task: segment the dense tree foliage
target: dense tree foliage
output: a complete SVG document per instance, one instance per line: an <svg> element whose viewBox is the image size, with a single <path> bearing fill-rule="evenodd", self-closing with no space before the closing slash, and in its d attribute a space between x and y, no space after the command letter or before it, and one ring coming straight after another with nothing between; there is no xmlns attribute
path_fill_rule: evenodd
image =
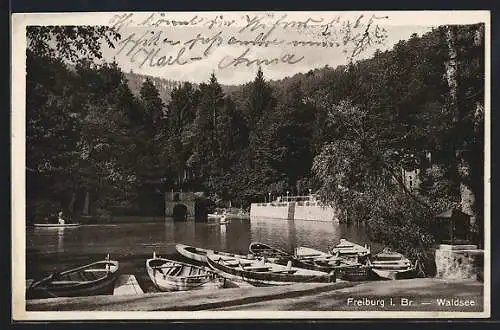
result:
<svg viewBox="0 0 500 330"><path fill-rule="evenodd" d="M391 51L376 51L372 58L336 68L325 67L278 81L268 81L259 67L254 80L227 93L214 74L207 73L207 82L197 85L186 82L169 89L169 96L161 95L162 88L155 79L144 79L139 91L132 91L125 75L115 63L97 65L91 61L92 57L100 58L99 42L110 42L119 37L104 29L85 27L52 28L38 27L28 30L27 85L27 164L29 217L44 216L60 208L75 215L87 209L96 213L112 212L117 206L160 213L162 193L174 189L204 191L211 201L248 207L251 202L262 201L269 195L304 194L312 190L339 209L342 220L365 222L374 238L410 253L434 242L427 223L436 213L460 204L460 186L470 187L475 197L474 212L481 227L483 198L484 66L484 33L482 24L466 26L440 27L420 37L413 35L409 40L398 42ZM420 187L414 188L405 183L402 170L419 170Z"/></svg>

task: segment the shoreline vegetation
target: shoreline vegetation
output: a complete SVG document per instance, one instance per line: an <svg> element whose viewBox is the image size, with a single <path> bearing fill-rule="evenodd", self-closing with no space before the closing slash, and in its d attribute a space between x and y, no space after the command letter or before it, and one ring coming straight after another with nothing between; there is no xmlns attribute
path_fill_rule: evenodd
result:
<svg viewBox="0 0 500 330"><path fill-rule="evenodd" d="M101 39L112 45L120 40L120 35L106 27L28 27L26 110L27 122L26 143L27 223L43 222L49 214L62 210L69 218L80 219L82 214L90 214L89 219L111 219L114 209L142 210L156 216L164 215L164 193L171 191L202 191L206 194L197 201L197 215L231 203L247 210L251 202L261 202L272 196L299 195L312 190L324 202L335 206L343 223L365 223L373 240L389 246L411 258L425 256L425 251L442 239L432 226L436 215L450 209L461 209L473 219L474 244L482 245L483 230L484 108L484 24L438 27L420 37L415 34L386 51L375 51L373 57L334 68L324 67L277 81L266 81L262 68L258 69L254 80L225 93L215 74L207 72L208 82L197 85L185 82L170 90L169 102L165 105L152 79L146 78L138 91L132 91L123 71L116 62L98 64L93 60L102 58ZM72 68L66 63L73 60L76 64ZM47 43L53 37L56 44Z"/></svg>

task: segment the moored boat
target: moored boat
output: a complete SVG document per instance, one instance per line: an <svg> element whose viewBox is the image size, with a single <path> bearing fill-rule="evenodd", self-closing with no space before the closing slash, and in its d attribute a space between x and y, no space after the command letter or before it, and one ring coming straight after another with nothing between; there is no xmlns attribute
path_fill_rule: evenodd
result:
<svg viewBox="0 0 500 330"><path fill-rule="evenodd" d="M372 271L381 278L394 280L397 279L411 278L415 277L416 273L416 264L414 265L411 264L410 260L401 254L390 250L389 248L385 248L385 249L376 255L374 257L370 262L371 268Z"/></svg>
<svg viewBox="0 0 500 330"><path fill-rule="evenodd" d="M215 252L213 250L195 247L189 245L181 244L176 244L176 249L178 253L187 258L196 261L204 263L207 263L207 259L206 257L207 253L211 252ZM236 256L235 254L224 252L216 252L222 255L223 254L229 256Z"/></svg>
<svg viewBox="0 0 500 330"><path fill-rule="evenodd" d="M350 281L361 281L368 280L370 276L370 266L361 263L357 260L349 258L344 258L311 248L302 246L295 249L295 256L303 263L308 263L317 267L318 270L324 269L325 270L335 270L337 273L337 277L343 280Z"/></svg>
<svg viewBox="0 0 500 330"><path fill-rule="evenodd" d="M207 257L206 259L207 252L212 251L211 250L200 248L195 247L183 244L176 244L176 249L178 253L189 259L204 263L208 262L207 261Z"/></svg>
<svg viewBox="0 0 500 330"><path fill-rule="evenodd" d="M59 297L68 297L97 295L112 294L114 287L114 282L116 281L119 267L119 261L109 260L109 255L105 260L99 261L58 273L54 273L38 281L33 281L27 289L26 294L28 299Z"/></svg>
<svg viewBox="0 0 500 330"><path fill-rule="evenodd" d="M243 280L254 285L285 285L299 282L318 283L336 282L335 272L329 273L319 271L300 268L292 266L292 261L289 261L286 266L267 261L265 257L259 260L246 258L245 256L229 256L225 254L220 254L216 252L208 252L207 257L208 264L211 268L220 272L227 278L238 280Z"/></svg>
<svg viewBox="0 0 500 330"><path fill-rule="evenodd" d="M74 228L79 227L83 224L79 223L66 223L62 224L58 223L34 223L33 225L34 227L43 228Z"/></svg>
<svg viewBox="0 0 500 330"><path fill-rule="evenodd" d="M277 248L275 248L267 244L259 242L251 242L249 246L249 253L253 254L254 256L261 257L266 256L264 257L271 258L288 257L292 257L290 254L284 251Z"/></svg>
<svg viewBox="0 0 500 330"><path fill-rule="evenodd" d="M259 242L252 242L249 247L249 252L256 257L264 257L271 262L286 266L288 262L292 261L292 266L305 269L322 271L327 273L333 270L338 264L334 263L335 256L329 256L316 250L304 247L295 248L295 254L291 254L287 252L271 246L267 244Z"/></svg>
<svg viewBox="0 0 500 330"><path fill-rule="evenodd" d="M218 289L224 286L225 279L214 271L206 267L196 266L181 262L163 258L157 256L153 252L153 257L146 260L146 267L148 275L155 286L162 291L180 291L206 289Z"/></svg>
<svg viewBox="0 0 500 330"><path fill-rule="evenodd" d="M348 258L353 260L362 259L366 259L371 253L370 249L367 245L363 246L349 241L345 239L340 239L340 242L329 251L331 254L339 256L343 258Z"/></svg>

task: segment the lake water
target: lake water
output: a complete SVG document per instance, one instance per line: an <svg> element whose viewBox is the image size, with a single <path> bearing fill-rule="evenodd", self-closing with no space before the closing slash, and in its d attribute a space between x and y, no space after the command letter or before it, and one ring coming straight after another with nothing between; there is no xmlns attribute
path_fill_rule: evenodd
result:
<svg viewBox="0 0 500 330"><path fill-rule="evenodd" d="M289 221L281 219L253 218L249 220L233 220L224 226L214 222L204 223L161 221L138 223L120 223L96 225L86 225L76 228L27 228L26 237L27 252L26 265L27 278L32 278L54 271L60 271L66 267L75 266L103 258L109 253L112 259L120 261L122 273L136 274L139 280L146 278L144 267L145 259L155 251L159 255L179 258L175 250L175 244L180 243L201 247L237 253L247 254L250 241L260 241L290 251L299 246L306 246L326 251L328 247L338 243L341 237L362 244L372 245L365 233L363 227L348 226L331 222L305 221Z"/></svg>

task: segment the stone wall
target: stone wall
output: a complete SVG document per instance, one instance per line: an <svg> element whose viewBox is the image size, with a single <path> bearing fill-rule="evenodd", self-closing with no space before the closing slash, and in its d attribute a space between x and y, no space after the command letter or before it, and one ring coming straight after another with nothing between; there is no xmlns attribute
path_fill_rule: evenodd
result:
<svg viewBox="0 0 500 330"><path fill-rule="evenodd" d="M253 217L262 217L282 219L288 219L288 214L289 208L288 203L284 202L280 203L251 203L250 216Z"/></svg>
<svg viewBox="0 0 500 330"><path fill-rule="evenodd" d="M304 205L296 205L295 212L295 220L304 220L327 221L332 221L338 218L334 208L325 206L317 205L308 206Z"/></svg>
<svg viewBox="0 0 500 330"><path fill-rule="evenodd" d="M331 207L322 206L317 202L274 202L272 203L251 203L250 216L253 217L257 217L272 218L292 220L303 220L326 221L332 221L336 219L336 211Z"/></svg>
<svg viewBox="0 0 500 330"><path fill-rule="evenodd" d="M436 272L437 270L436 277L444 279L465 280L465 279L482 280L484 263L484 251L477 249L477 247L473 245L440 245L440 248L435 251Z"/></svg>

